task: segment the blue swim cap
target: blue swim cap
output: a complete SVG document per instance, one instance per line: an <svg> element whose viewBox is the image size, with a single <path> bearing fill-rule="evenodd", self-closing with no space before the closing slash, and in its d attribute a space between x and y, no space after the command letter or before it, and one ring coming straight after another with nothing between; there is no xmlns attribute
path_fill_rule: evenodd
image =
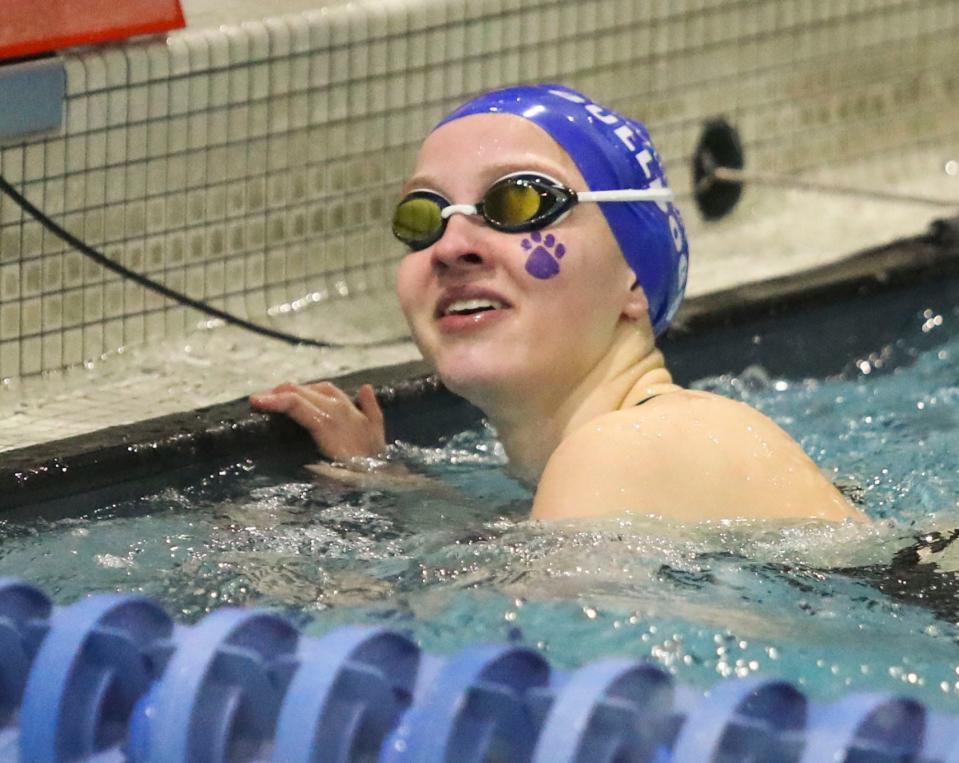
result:
<svg viewBox="0 0 959 763"><path fill-rule="evenodd" d="M439 122L436 127L466 116L491 113L512 114L532 121L548 133L571 157L592 191L622 189L667 188L665 172L645 126L595 103L576 91L559 85L542 84L506 88L482 95L466 103ZM657 336L666 329L678 309L684 295L688 268L688 243L679 211L671 202L600 202L600 206L626 260L634 272L649 301L651 322Z"/></svg>

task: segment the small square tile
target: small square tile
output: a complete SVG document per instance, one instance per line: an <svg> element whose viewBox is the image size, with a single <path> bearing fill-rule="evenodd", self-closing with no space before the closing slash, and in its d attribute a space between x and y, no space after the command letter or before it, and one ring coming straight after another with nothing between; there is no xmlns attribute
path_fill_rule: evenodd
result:
<svg viewBox="0 0 959 763"><path fill-rule="evenodd" d="M211 258L217 258L222 257L225 252L226 244L226 233L221 227L207 228L207 243L206 248Z"/></svg>
<svg viewBox="0 0 959 763"><path fill-rule="evenodd" d="M126 313L131 316L137 313L142 313L144 306L144 297L146 290L143 286L130 282L125 282L124 287L124 302Z"/></svg>
<svg viewBox="0 0 959 763"><path fill-rule="evenodd" d="M107 101L107 126L113 126L126 125L130 120L129 113L128 90L124 89L112 91L108 94Z"/></svg>
<svg viewBox="0 0 959 763"><path fill-rule="evenodd" d="M68 291L64 296L63 303L63 325L67 327L78 326L84 322L84 302L83 293L77 290Z"/></svg>
<svg viewBox="0 0 959 763"><path fill-rule="evenodd" d="M43 333L59 330L63 324L63 299L61 295L57 294L47 294L42 301L42 321L41 325Z"/></svg>
<svg viewBox="0 0 959 763"><path fill-rule="evenodd" d="M211 108L222 109L230 103L230 73L225 71L214 72L209 75L209 104Z"/></svg>
<svg viewBox="0 0 959 763"><path fill-rule="evenodd" d="M124 282L120 281L112 281L104 284L104 301L103 308L105 317L110 318L116 317L122 314L124 309Z"/></svg>
<svg viewBox="0 0 959 763"><path fill-rule="evenodd" d="M21 251L21 230L19 226L8 226L4 228L0 234L0 263L16 261L20 259Z"/></svg>
<svg viewBox="0 0 959 763"><path fill-rule="evenodd" d="M83 327L83 357L86 359L94 359L100 357L104 351L104 345L103 328L101 323L92 323Z"/></svg>
<svg viewBox="0 0 959 763"><path fill-rule="evenodd" d="M145 334L145 320L142 314L127 316L123 322L123 343L126 347L132 344L139 344L143 342Z"/></svg>
<svg viewBox="0 0 959 763"><path fill-rule="evenodd" d="M87 91L92 91L103 90L107 88L108 84L106 60L98 51L93 50L86 53L82 58L85 74L85 85Z"/></svg>
<svg viewBox="0 0 959 763"><path fill-rule="evenodd" d="M225 291L233 293L246 290L246 264L241 258L235 258L225 262Z"/></svg>
<svg viewBox="0 0 959 763"><path fill-rule="evenodd" d="M173 230L184 227L186 220L186 199L185 195L181 193L168 196L166 200L166 212L167 222L169 229Z"/></svg>
<svg viewBox="0 0 959 763"><path fill-rule="evenodd" d="M209 122L207 113L198 113L190 116L188 120L188 144L191 149L195 150L205 148L209 142Z"/></svg>
<svg viewBox="0 0 959 763"><path fill-rule="evenodd" d="M63 267L64 255L51 255L43 258L42 263L42 274L43 292L59 291L63 285Z"/></svg>
<svg viewBox="0 0 959 763"><path fill-rule="evenodd" d="M167 236L165 265L169 268L183 265L186 259L186 242L184 233L175 233Z"/></svg>
<svg viewBox="0 0 959 763"><path fill-rule="evenodd" d="M42 331L42 300L38 297L26 299L21 302L21 334L24 336L39 335Z"/></svg>
<svg viewBox="0 0 959 763"><path fill-rule="evenodd" d="M195 262L204 260L206 256L206 236L203 230L191 231L188 237L188 257L190 261Z"/></svg>
<svg viewBox="0 0 959 763"><path fill-rule="evenodd" d="M62 359L65 366L76 366L83 362L83 334L81 329L77 328L73 328L63 332L63 350Z"/></svg>
<svg viewBox="0 0 959 763"><path fill-rule="evenodd" d="M128 127L126 137L127 143L126 148L128 161L143 161L148 155L148 141L149 133L146 125L141 124Z"/></svg>
<svg viewBox="0 0 959 763"><path fill-rule="evenodd" d="M191 111L195 112L207 110L210 106L210 79L208 74L204 73L195 73L189 79L189 88L188 95Z"/></svg>
<svg viewBox="0 0 959 763"><path fill-rule="evenodd" d="M20 373L25 376L39 373L43 370L42 357L42 343L39 337L21 340L20 365Z"/></svg>
<svg viewBox="0 0 959 763"><path fill-rule="evenodd" d="M0 340L7 340L19 337L20 333L20 303L2 303L0 306Z"/></svg>
<svg viewBox="0 0 959 763"><path fill-rule="evenodd" d="M146 163L141 161L131 163L126 166L125 176L126 192L128 200L139 200L144 199L147 195L147 172Z"/></svg>
<svg viewBox="0 0 959 763"><path fill-rule="evenodd" d="M141 201L128 204L125 210L124 233L124 238L140 237L144 234L146 227L146 207L145 203Z"/></svg>
<svg viewBox="0 0 959 763"><path fill-rule="evenodd" d="M175 192L184 190L187 185L187 161L184 155L170 157L167 163L166 190L170 192Z"/></svg>
<svg viewBox="0 0 959 763"><path fill-rule="evenodd" d="M206 221L211 222L219 221L225 218L226 214L226 195L227 193L225 185L217 185L209 188L207 195Z"/></svg>
<svg viewBox="0 0 959 763"><path fill-rule="evenodd" d="M63 284L64 288L72 288L81 285L83 281L83 266L84 258L79 252L73 251L67 251L63 257Z"/></svg>
<svg viewBox="0 0 959 763"><path fill-rule="evenodd" d="M103 316L103 288L102 284L84 287L83 292L84 323L93 323L102 320Z"/></svg>
<svg viewBox="0 0 959 763"><path fill-rule="evenodd" d="M251 219L247 224L247 245L250 250L260 250L264 248L266 242L265 221L261 218Z"/></svg>
<svg viewBox="0 0 959 763"><path fill-rule="evenodd" d="M126 185L126 169L122 166L109 167L106 171L106 202L109 204L119 204L125 199L127 194Z"/></svg>
<svg viewBox="0 0 959 763"><path fill-rule="evenodd" d="M170 84L167 80L158 82L151 82L148 86L148 117L152 120L158 120L163 119L170 114L171 104Z"/></svg>
<svg viewBox="0 0 959 763"><path fill-rule="evenodd" d="M119 127L108 130L105 135L107 163L112 165L123 164L127 159L127 127Z"/></svg>
<svg viewBox="0 0 959 763"><path fill-rule="evenodd" d="M235 255L243 251L246 247L246 225L243 221L230 224L226 238L227 248L227 253L231 255Z"/></svg>
<svg viewBox="0 0 959 763"><path fill-rule="evenodd" d="M269 63L253 63L249 68L249 84L248 97L250 101L259 101L268 98L270 94L270 70Z"/></svg>
<svg viewBox="0 0 959 763"><path fill-rule="evenodd" d="M32 259L21 264L20 269L21 278L20 285L20 292L24 298L40 294L42 282L42 267L40 259Z"/></svg>
<svg viewBox="0 0 959 763"><path fill-rule="evenodd" d="M167 53L169 64L169 73L171 77L178 77L189 74L191 69L190 64L190 52L187 39L187 35L181 34L167 37Z"/></svg>
<svg viewBox="0 0 959 763"><path fill-rule="evenodd" d="M187 78L173 79L169 83L169 113L172 115L180 115L187 114L190 110L190 83Z"/></svg>
<svg viewBox="0 0 959 763"><path fill-rule="evenodd" d="M0 379L15 378L21 376L20 355L20 347L19 342L7 341L9 342L0 342Z"/></svg>
<svg viewBox="0 0 959 763"><path fill-rule="evenodd" d="M226 268L222 261L209 264L206 269L205 274L205 292L208 297L223 295L225 288L225 274Z"/></svg>
<svg viewBox="0 0 959 763"><path fill-rule="evenodd" d="M246 269L244 281L244 286L246 290L258 288L263 286L265 282L265 255L260 253L248 255L245 259Z"/></svg>
<svg viewBox="0 0 959 763"><path fill-rule="evenodd" d="M144 340L160 340L166 336L166 330L165 317L162 312L155 312L144 315Z"/></svg>
<svg viewBox="0 0 959 763"><path fill-rule="evenodd" d="M228 83L229 87L228 95L229 103L246 105L249 101L250 87L250 72L249 68L244 66L230 70Z"/></svg>
<svg viewBox="0 0 959 763"><path fill-rule="evenodd" d="M249 120L248 127L250 136L256 138L264 136L269 132L270 117L268 104L261 102L256 102L249 105Z"/></svg>
<svg viewBox="0 0 959 763"><path fill-rule="evenodd" d="M103 335L104 347L107 352L112 352L124 345L123 322L119 319L114 319L105 322L103 325Z"/></svg>
<svg viewBox="0 0 959 763"><path fill-rule="evenodd" d="M196 265L186 268L184 276L185 284L185 293L193 299L202 300L207 296L205 278L205 267Z"/></svg>

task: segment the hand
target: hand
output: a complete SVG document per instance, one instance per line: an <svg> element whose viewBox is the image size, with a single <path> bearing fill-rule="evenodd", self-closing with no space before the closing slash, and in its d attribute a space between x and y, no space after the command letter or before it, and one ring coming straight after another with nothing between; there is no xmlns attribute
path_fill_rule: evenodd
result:
<svg viewBox="0 0 959 763"><path fill-rule="evenodd" d="M345 462L353 458L377 456L386 449L385 438L384 417L371 385L363 385L359 390L356 404L340 389L329 381L308 385L282 384L267 393L252 395L250 399L251 405L258 410L285 414L308 431L322 454L335 461Z"/></svg>

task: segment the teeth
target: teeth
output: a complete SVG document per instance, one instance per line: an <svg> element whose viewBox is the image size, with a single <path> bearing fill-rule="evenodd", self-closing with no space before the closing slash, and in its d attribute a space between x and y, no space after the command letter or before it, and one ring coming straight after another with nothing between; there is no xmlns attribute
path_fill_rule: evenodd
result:
<svg viewBox="0 0 959 763"><path fill-rule="evenodd" d="M492 309L500 309L504 307L504 304L496 300L480 298L470 299L458 300L450 304L446 309L445 314L460 314Z"/></svg>

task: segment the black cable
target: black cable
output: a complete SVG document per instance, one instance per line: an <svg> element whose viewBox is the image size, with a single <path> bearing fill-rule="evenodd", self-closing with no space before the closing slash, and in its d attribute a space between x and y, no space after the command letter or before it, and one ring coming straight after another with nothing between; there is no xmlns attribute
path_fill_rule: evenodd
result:
<svg viewBox="0 0 959 763"><path fill-rule="evenodd" d="M205 314L255 333L292 344L326 348L358 346L367 347L375 345L368 344L348 345L335 344L297 336L253 323L183 294L111 260L54 222L13 187L4 177L0 174L0 190L6 194L23 210L53 234L98 264L163 296ZM391 342L378 342L374 344L386 344Z"/></svg>

